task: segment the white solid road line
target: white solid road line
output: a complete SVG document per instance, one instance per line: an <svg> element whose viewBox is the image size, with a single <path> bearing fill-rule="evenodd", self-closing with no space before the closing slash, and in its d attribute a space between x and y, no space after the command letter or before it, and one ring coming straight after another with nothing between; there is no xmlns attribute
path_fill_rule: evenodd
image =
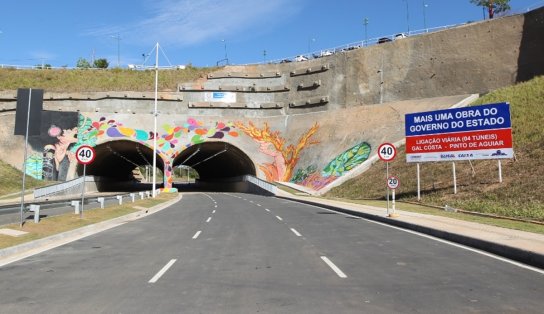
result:
<svg viewBox="0 0 544 314"><path fill-rule="evenodd" d="M208 220L207 218L206 223L211 222L209 221L213 218L212 217L208 217Z"/></svg>
<svg viewBox="0 0 544 314"><path fill-rule="evenodd" d="M149 280L149 283L154 283L158 281L164 274L177 260L175 259L171 259L154 277Z"/></svg>
<svg viewBox="0 0 544 314"><path fill-rule="evenodd" d="M197 239L199 235L200 235L202 231L197 231L196 234L191 238L193 239Z"/></svg>
<svg viewBox="0 0 544 314"><path fill-rule="evenodd" d="M280 216L276 216L277 219L281 221L283 221L283 220Z"/></svg>
<svg viewBox="0 0 544 314"><path fill-rule="evenodd" d="M321 258L336 274L341 278L347 278L346 274L341 271L336 265L325 256L321 256Z"/></svg>
<svg viewBox="0 0 544 314"><path fill-rule="evenodd" d="M301 235L298 231L293 228L291 228L291 230L296 236L300 237Z"/></svg>
<svg viewBox="0 0 544 314"><path fill-rule="evenodd" d="M402 228L380 222L344 213L337 211L332 210L322 207L314 205L306 205L308 206L350 217L358 218L359 219L371 223L398 230L429 239L472 252L492 258L512 265L539 273L544 275L544 270L531 266L490 253L460 244L439 238L433 236ZM300 203L290 200L289 201L300 205Z"/></svg>

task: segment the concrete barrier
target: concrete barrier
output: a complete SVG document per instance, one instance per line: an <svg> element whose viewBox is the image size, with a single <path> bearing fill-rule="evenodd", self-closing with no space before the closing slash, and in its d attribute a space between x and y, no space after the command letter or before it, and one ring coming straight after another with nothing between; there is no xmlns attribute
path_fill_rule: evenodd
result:
<svg viewBox="0 0 544 314"><path fill-rule="evenodd" d="M75 201L71 201L71 206L74 206L75 212L75 214L80 214L80 203L81 202L73 200Z"/></svg>

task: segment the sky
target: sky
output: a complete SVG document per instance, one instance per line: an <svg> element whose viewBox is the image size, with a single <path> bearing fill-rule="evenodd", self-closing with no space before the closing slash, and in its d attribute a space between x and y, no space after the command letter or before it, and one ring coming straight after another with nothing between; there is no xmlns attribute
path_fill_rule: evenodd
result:
<svg viewBox="0 0 544 314"><path fill-rule="evenodd" d="M159 66L191 65L200 67L214 66L226 57L230 64L248 64L273 61L328 49L398 33L450 25L483 20L483 10L466 0L224 0L100 0L86 1L64 0L3 0L0 24L0 65L15 65L28 66L46 64L56 67L74 67L80 57L90 61L101 58L107 59L111 67L126 67L130 64L151 66L155 63L155 49L157 42L160 47ZM544 5L544 0L510 0L512 11L521 12Z"/></svg>

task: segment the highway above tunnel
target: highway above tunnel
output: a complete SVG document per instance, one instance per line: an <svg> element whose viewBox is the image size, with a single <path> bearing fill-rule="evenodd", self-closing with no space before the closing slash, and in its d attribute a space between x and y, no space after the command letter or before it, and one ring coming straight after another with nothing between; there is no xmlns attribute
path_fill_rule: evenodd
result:
<svg viewBox="0 0 544 314"><path fill-rule="evenodd" d="M5 266L0 267L0 309L6 313L334 313L466 313L470 312L503 313L508 312L541 313L544 292L543 273L431 237L317 207L277 198L238 193L184 193L181 201L159 212Z"/></svg>

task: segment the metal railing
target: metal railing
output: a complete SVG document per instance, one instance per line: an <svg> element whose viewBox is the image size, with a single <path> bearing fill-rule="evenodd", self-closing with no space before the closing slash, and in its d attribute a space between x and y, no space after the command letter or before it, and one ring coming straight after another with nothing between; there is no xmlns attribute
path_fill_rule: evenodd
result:
<svg viewBox="0 0 544 314"><path fill-rule="evenodd" d="M41 197L54 195L68 190L80 188L78 189L81 190L81 186L83 183L83 177L75 179L57 184L39 188L34 189L34 199L41 198ZM95 178L91 176L85 176L85 182L96 182Z"/></svg>
<svg viewBox="0 0 544 314"><path fill-rule="evenodd" d="M243 177L243 181L246 181L253 184L254 185L275 195L277 191L277 187L275 185L251 175L244 175Z"/></svg>

